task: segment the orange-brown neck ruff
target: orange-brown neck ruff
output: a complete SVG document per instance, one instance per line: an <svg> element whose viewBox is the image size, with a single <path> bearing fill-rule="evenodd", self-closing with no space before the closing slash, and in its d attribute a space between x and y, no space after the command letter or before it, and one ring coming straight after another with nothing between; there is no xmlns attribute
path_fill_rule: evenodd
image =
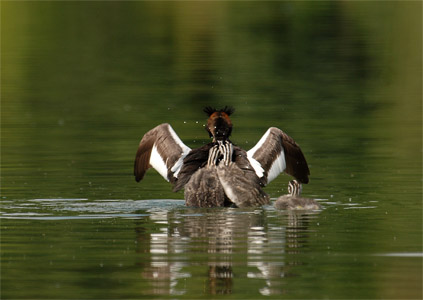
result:
<svg viewBox="0 0 423 300"><path fill-rule="evenodd" d="M218 111L213 113L212 113L209 118L207 124L207 130L209 133L210 137L213 137L213 141L222 140L227 140L229 137L231 133L232 129L232 123L227 113Z"/></svg>

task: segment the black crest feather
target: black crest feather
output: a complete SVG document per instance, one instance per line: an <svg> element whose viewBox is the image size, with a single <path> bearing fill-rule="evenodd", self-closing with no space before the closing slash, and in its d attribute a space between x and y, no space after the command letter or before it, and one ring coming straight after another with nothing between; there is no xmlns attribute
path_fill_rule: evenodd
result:
<svg viewBox="0 0 423 300"><path fill-rule="evenodd" d="M213 114L215 112L224 112L229 116L235 112L235 110L234 108L230 106L226 106L223 108L219 110L218 110L215 108L208 106L203 109L203 111L209 116Z"/></svg>

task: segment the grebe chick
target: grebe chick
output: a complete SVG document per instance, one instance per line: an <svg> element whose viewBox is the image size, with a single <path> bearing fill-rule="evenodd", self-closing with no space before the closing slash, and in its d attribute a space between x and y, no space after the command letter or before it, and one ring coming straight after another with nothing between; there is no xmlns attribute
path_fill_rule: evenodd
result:
<svg viewBox="0 0 423 300"><path fill-rule="evenodd" d="M288 185L288 194L281 196L275 201L274 205L276 209L285 210L318 210L322 209L321 205L317 201L313 199L299 197L302 191L302 187L301 183L296 180L291 180Z"/></svg>
<svg viewBox="0 0 423 300"><path fill-rule="evenodd" d="M203 146L193 150L184 144L170 125L166 123L161 124L147 132L142 138L137 151L134 164L134 174L137 182L142 180L147 170L152 167L166 180L172 184L175 192L185 188L186 205L199 207L222 206L256 206L268 203L268 196L262 189L281 173L285 172L295 178L299 183L308 183L309 169L305 158L298 144L289 136L280 129L273 127L269 128L254 147L248 151L236 146L229 140L233 126L229 116L235 112L233 108L227 106L219 110L207 106L204 111L208 116L206 130L213 141Z"/></svg>
<svg viewBox="0 0 423 300"><path fill-rule="evenodd" d="M185 202L187 206L198 207L218 207L229 206L231 204L226 196L223 188L219 181L216 165L220 154L218 144L209 149L209 158L206 166L200 169L192 175L185 187L184 195L185 197Z"/></svg>
<svg viewBox="0 0 423 300"><path fill-rule="evenodd" d="M269 197L262 189L255 173L250 169L241 169L239 165L235 162L232 162L233 150L233 145L228 142L220 142L219 147L220 153L223 153L223 158L220 162L217 168L217 173L221 184L226 194L232 203L233 203L238 207L252 207L271 203Z"/></svg>

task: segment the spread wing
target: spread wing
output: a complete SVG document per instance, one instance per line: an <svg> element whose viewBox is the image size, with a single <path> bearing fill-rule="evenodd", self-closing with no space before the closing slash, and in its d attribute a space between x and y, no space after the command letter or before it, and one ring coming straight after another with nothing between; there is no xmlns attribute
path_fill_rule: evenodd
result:
<svg viewBox="0 0 423 300"><path fill-rule="evenodd" d="M138 182L142 180L147 170L152 167L161 174L163 178L173 183L176 181L179 172L183 164L183 160L187 154L192 150L184 144L169 124L165 123L159 125L146 133L141 140L135 159L134 168L134 173L136 181Z"/></svg>
<svg viewBox="0 0 423 300"><path fill-rule="evenodd" d="M274 127L270 127L255 146L247 152L247 156L256 173L259 178L264 178L267 183L271 182L274 179L282 172L285 172L295 178L302 183L308 183L310 172L305 158L298 144L289 136L281 130Z"/></svg>

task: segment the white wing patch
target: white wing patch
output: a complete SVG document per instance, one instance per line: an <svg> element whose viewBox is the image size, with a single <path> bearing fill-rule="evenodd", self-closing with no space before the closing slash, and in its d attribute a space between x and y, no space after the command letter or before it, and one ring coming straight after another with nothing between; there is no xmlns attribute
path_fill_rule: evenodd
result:
<svg viewBox="0 0 423 300"><path fill-rule="evenodd" d="M182 151L181 156L175 163L172 167L171 170L174 174L173 175L176 179L178 176L178 174L182 167L184 158L186 157L191 150L191 148L187 147L178 136L171 126L169 124L168 128L171 135L174 141L181 147Z"/></svg>
<svg viewBox="0 0 423 300"><path fill-rule="evenodd" d="M262 168L260 163L252 157L252 154L251 157L249 152L247 152L247 159L248 159L256 174L259 178L263 177L264 175L264 169Z"/></svg>
<svg viewBox="0 0 423 300"><path fill-rule="evenodd" d="M258 142L255 146L248 151L247 152L248 157L250 157L252 158L255 153L258 149L262 147L270 133L271 130L270 127Z"/></svg>
<svg viewBox="0 0 423 300"><path fill-rule="evenodd" d="M182 165L184 161L185 155L186 157L191 150L191 148L187 147L182 141L173 129L169 124L169 130L170 134L175 142L176 143L181 147L182 151L181 156L172 167L170 170L175 174L172 175L176 178L178 178L179 171L182 169Z"/></svg>
<svg viewBox="0 0 423 300"><path fill-rule="evenodd" d="M189 153L189 152L191 149L185 145L182 141L178 136L171 126L169 124L168 128L171 135L174 141L182 148L182 152L185 153Z"/></svg>
<svg viewBox="0 0 423 300"><path fill-rule="evenodd" d="M259 178L263 177L265 172L260 162L253 158L256 152L260 149L264 149L266 154L266 152L271 153L271 149L267 149L269 146L269 137L272 130L278 129L271 127L265 133L255 146L247 152L247 157ZM273 160L267 175L267 184L273 180L282 172L286 169L286 161L285 157L284 150L283 147L280 152L274 158L273 156L266 159Z"/></svg>
<svg viewBox="0 0 423 300"><path fill-rule="evenodd" d="M169 181L169 180L167 177L168 170L166 164L163 159L158 152L157 149L156 145L153 145L153 147L151 153L149 162L152 167L157 170L162 177L166 180Z"/></svg>
<svg viewBox="0 0 423 300"><path fill-rule="evenodd" d="M254 147L247 151L247 157L250 163L255 171L256 175L260 178L264 176L264 170L259 162L253 158L253 156L258 149L262 147L270 133L270 129L269 128L266 132Z"/></svg>
<svg viewBox="0 0 423 300"><path fill-rule="evenodd" d="M267 179L267 183L269 183L274 179L282 172L286 169L286 162L283 148L282 150L277 157L273 162L270 169L268 173Z"/></svg>
<svg viewBox="0 0 423 300"><path fill-rule="evenodd" d="M172 172L174 172L173 176L176 178L178 178L178 174L182 167L184 158L186 157L191 150L190 148L186 147L186 148L182 150L184 151L182 154L180 158L179 158L171 169Z"/></svg>

